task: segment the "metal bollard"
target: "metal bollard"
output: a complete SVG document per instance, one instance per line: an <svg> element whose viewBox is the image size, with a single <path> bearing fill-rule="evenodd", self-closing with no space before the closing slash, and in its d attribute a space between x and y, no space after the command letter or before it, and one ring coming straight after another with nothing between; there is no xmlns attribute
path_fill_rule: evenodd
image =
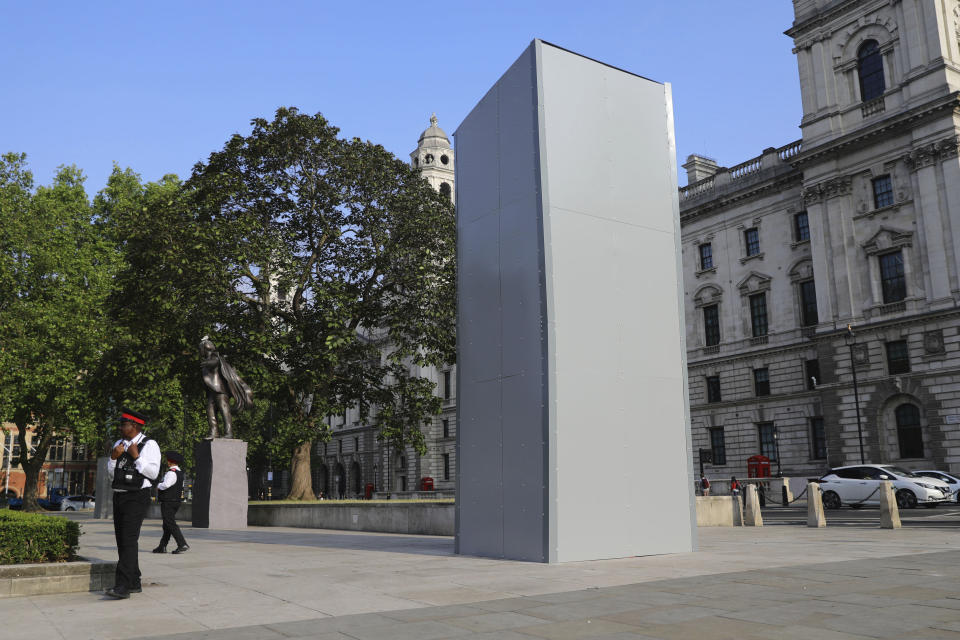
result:
<svg viewBox="0 0 960 640"><path fill-rule="evenodd" d="M783 506L788 506L789 501L788 498L788 493L786 484L781 485L782 501Z"/></svg>
<svg viewBox="0 0 960 640"><path fill-rule="evenodd" d="M765 487L763 483L758 483L758 496L759 504L761 508L766 506Z"/></svg>

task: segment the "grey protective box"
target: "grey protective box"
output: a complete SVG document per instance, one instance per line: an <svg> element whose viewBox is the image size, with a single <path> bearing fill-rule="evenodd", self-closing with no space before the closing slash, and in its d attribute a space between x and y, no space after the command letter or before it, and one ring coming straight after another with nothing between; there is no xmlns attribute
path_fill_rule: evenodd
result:
<svg viewBox="0 0 960 640"><path fill-rule="evenodd" d="M194 445L195 473L192 509L192 526L221 529L247 528L248 498L248 479L246 471L247 442L240 440L219 438L214 440L206 439Z"/></svg>
<svg viewBox="0 0 960 640"><path fill-rule="evenodd" d="M456 536L457 553L546 562L557 562L691 551L696 547L692 460L688 415L676 168L670 87L535 40L473 109L455 133L458 253L458 398Z"/></svg>

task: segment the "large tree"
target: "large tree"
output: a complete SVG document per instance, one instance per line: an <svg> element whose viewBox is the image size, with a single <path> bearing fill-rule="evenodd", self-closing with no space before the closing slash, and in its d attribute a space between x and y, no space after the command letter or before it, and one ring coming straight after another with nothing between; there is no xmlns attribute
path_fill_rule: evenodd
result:
<svg viewBox="0 0 960 640"><path fill-rule="evenodd" d="M238 425L243 436L254 441L272 433L268 447L291 456L292 499L311 498L310 451L313 441L329 438L327 418L354 406L381 426L380 437L398 447L410 445L424 451L420 425L440 409L431 384L411 378L411 365L434 365L454 359L455 273L455 222L451 204L407 165L378 145L356 139L346 140L320 115L305 115L292 108L281 108L273 120L255 119L249 136L236 135L192 171L185 194L215 260L226 270L228 287L217 292L232 296L213 329L215 341L254 388L258 407Z"/></svg>
<svg viewBox="0 0 960 640"><path fill-rule="evenodd" d="M82 441L95 440L99 413L89 389L92 375L106 347L105 301L118 258L99 230L83 186L84 177L76 167L60 167L52 185L34 189L33 178L27 168L25 154L7 154L0 158L0 399L1 418L17 424L21 467L25 474L24 509L35 509L38 476L54 438L72 434ZM27 446L28 429L33 431L31 446Z"/></svg>

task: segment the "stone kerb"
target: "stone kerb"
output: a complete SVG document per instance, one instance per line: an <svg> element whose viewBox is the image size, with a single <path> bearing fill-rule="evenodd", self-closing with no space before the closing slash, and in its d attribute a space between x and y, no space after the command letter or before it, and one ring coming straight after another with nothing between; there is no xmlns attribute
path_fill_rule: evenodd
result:
<svg viewBox="0 0 960 640"><path fill-rule="evenodd" d="M320 504L281 504L277 505L263 504L253 504L249 506L247 517L249 526L276 526L407 534L453 536L455 531L455 505L451 503L358 503L336 504L331 501Z"/></svg>
<svg viewBox="0 0 960 640"><path fill-rule="evenodd" d="M101 591L108 588L114 584L117 562L85 560L60 563L45 563L6 565L0 566L0 598L24 596L96 591Z"/></svg>

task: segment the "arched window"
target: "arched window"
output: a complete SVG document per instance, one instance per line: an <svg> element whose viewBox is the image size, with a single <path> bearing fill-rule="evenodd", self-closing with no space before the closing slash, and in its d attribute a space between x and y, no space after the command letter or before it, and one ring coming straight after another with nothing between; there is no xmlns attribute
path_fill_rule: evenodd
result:
<svg viewBox="0 0 960 640"><path fill-rule="evenodd" d="M440 184L440 193L445 196L449 199L451 199L451 186L445 182Z"/></svg>
<svg viewBox="0 0 960 640"><path fill-rule="evenodd" d="M900 454L900 458L922 458L924 454L919 409L915 404L904 403L898 406L895 411Z"/></svg>
<svg viewBox="0 0 960 640"><path fill-rule="evenodd" d="M874 40L868 40L861 45L858 51L858 71L862 101L867 102L883 95L885 88L882 57L878 43Z"/></svg>

